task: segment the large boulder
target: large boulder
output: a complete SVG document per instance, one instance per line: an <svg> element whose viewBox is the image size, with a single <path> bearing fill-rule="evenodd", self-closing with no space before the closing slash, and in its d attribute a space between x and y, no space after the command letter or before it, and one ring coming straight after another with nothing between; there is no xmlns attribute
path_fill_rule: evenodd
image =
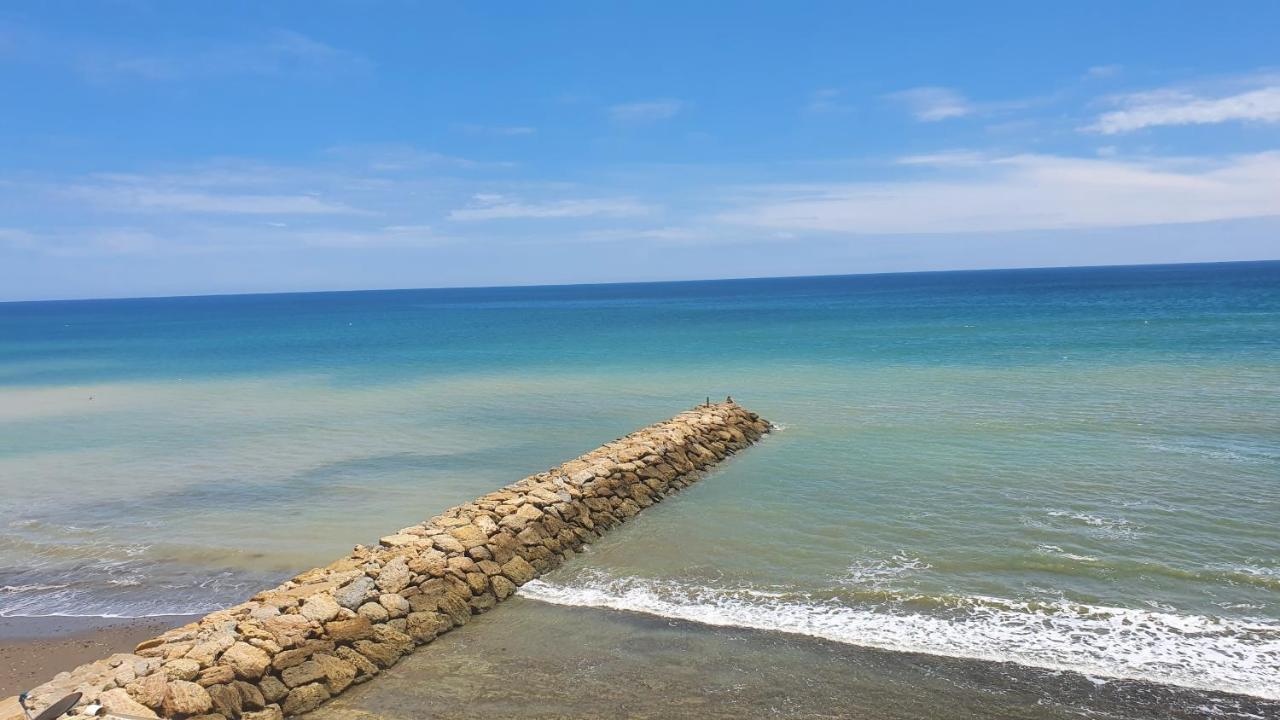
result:
<svg viewBox="0 0 1280 720"><path fill-rule="evenodd" d="M124 688L116 688L102 693L97 700L109 713L116 714L130 715L141 718L159 718L150 708L135 700Z"/></svg>
<svg viewBox="0 0 1280 720"><path fill-rule="evenodd" d="M516 585L522 585L533 579L536 575L536 571L529 563L517 555L502 566L503 574Z"/></svg>
<svg viewBox="0 0 1280 720"><path fill-rule="evenodd" d="M333 619L339 614L341 607L333 597L326 593L319 593L308 597L304 602L300 611L303 616L310 620L322 623Z"/></svg>
<svg viewBox="0 0 1280 720"><path fill-rule="evenodd" d="M282 708L284 715L291 716L301 714L313 710L329 698L330 694L322 684L314 683L292 689L285 699Z"/></svg>
<svg viewBox="0 0 1280 720"><path fill-rule="evenodd" d="M353 610L359 608L371 595L375 585L373 579L362 575L349 583L337 589L333 594L334 598L342 607Z"/></svg>
<svg viewBox="0 0 1280 720"><path fill-rule="evenodd" d="M255 680L261 677L270 665L271 659L265 651L243 642L237 642L224 652L220 661L232 668L238 678L248 680Z"/></svg>
<svg viewBox="0 0 1280 720"><path fill-rule="evenodd" d="M324 625L328 638L336 642L351 642L369 637L372 631L372 625L369 619L363 616L357 616L352 618L332 621Z"/></svg>
<svg viewBox="0 0 1280 720"><path fill-rule="evenodd" d="M178 716L196 715L207 712L212 709L212 700L205 688L195 683L187 681L172 681L167 684L164 700L162 706L165 716Z"/></svg>

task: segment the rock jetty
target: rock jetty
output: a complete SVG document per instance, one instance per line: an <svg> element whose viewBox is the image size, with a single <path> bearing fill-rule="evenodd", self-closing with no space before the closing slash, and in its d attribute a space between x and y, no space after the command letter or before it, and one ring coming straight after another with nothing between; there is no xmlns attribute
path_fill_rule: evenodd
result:
<svg viewBox="0 0 1280 720"><path fill-rule="evenodd" d="M703 405L609 443L560 466L532 476L385 537L375 547L357 546L349 555L323 567L311 569L248 600L139 644L133 653L114 655L61 674L30 692L27 706L39 711L73 690L85 693L80 705L95 703L116 714L177 720L276 720L309 712L354 684L368 680L409 653L510 597L520 585L558 566L571 553L670 494L698 480L700 472L753 443L770 430L769 422L729 400Z"/></svg>

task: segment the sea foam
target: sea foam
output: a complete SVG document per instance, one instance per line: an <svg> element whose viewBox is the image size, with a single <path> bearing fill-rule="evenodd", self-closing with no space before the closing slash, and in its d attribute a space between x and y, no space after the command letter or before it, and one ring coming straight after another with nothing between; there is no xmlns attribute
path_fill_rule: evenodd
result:
<svg viewBox="0 0 1280 720"><path fill-rule="evenodd" d="M1198 689L1239 693L1280 700L1280 624L1259 620L1232 619L1066 602L1024 602L990 597L916 598L916 605L934 605L924 613L904 606L846 604L836 599L816 599L807 594L745 588L720 588L630 577L613 577L596 572L579 574L571 585L536 579L519 590L523 597L555 604L631 611L716 626L738 627L798 634L866 647L1017 664L1053 670L1069 670L1096 677L1134 679Z"/></svg>

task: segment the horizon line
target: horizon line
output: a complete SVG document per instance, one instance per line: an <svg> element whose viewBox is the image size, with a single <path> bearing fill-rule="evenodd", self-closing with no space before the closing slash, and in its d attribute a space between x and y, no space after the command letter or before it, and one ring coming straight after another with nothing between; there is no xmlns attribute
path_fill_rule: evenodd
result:
<svg viewBox="0 0 1280 720"><path fill-rule="evenodd" d="M162 295L115 296L0 300L0 305L31 303L53 303L152 300L292 295L460 290L528 289L637 285L678 284L764 280L842 278L906 275L995 272L1000 271L1065 270L1174 267L1201 265L1231 265L1275 263L1280 261L1278 257L1271 259L1106 264L1092 265L1057 265L974 268L814 274L749 276L689 279L551 283L521 283L506 285L468 285L347 289L279 290Z"/></svg>

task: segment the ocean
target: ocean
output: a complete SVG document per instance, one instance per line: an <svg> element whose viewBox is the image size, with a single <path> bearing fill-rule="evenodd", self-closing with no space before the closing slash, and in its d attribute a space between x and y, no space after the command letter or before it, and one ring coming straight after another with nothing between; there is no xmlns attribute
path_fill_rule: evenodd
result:
<svg viewBox="0 0 1280 720"><path fill-rule="evenodd" d="M725 686L719 707L751 715L733 697L795 717L827 707L886 717L934 717L963 694L976 716L1016 716L1065 697L1063 712L1129 716L1153 703L1175 703L1189 715L1266 715L1280 696L1280 261L1193 265L977 271L610 285L349 292L0 304L0 617L66 615L125 617L208 612L385 534L705 400L729 395L780 426L770 437L520 592L522 598L401 664L400 674L429 673L482 651L560 656L567 671L641 674L678 666L682 683L608 700L614 709L656 692L695 703L681 710L713 717L696 688ZM720 681L727 657L767 664L774 684ZM380 696L375 681L361 695L393 716L396 690ZM532 669L514 660L501 677ZM590 714L581 697L565 713ZM787 706L802 694L814 707Z"/></svg>

